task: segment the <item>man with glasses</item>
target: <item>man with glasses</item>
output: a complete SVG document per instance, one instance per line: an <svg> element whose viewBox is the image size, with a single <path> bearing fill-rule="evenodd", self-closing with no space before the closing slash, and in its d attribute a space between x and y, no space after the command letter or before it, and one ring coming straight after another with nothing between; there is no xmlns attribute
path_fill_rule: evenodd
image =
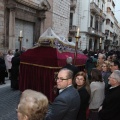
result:
<svg viewBox="0 0 120 120"><path fill-rule="evenodd" d="M80 97L78 91L72 86L73 72L70 70L66 68L62 68L59 72L56 79L55 78L57 85L58 90L59 88L59 95L57 96L52 104L53 105L50 105L47 113L46 118L45 120L76 120L77 115L79 110L80 104Z"/></svg>
<svg viewBox="0 0 120 120"><path fill-rule="evenodd" d="M109 79L109 83L111 86L109 89L109 90L106 96L105 97L105 98L102 105L99 110L99 114L100 120L120 120L120 70L114 70L112 74L110 75Z"/></svg>

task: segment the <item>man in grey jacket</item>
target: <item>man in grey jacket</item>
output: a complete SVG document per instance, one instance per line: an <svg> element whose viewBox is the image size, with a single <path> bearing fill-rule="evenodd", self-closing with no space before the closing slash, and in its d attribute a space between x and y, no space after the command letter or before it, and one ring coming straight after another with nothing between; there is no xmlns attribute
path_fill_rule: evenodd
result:
<svg viewBox="0 0 120 120"><path fill-rule="evenodd" d="M49 106L48 112L46 116L46 119L44 120L76 120L77 115L79 110L80 104L80 97L77 90L72 86L73 72L70 70L66 68L64 68L60 70L56 79L57 87L59 90L59 95L57 96L52 104L52 105Z"/></svg>

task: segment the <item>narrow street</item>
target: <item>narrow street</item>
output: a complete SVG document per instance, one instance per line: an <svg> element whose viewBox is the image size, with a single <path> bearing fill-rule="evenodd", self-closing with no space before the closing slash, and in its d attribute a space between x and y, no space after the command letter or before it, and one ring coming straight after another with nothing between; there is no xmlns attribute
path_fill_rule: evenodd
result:
<svg viewBox="0 0 120 120"><path fill-rule="evenodd" d="M0 85L0 120L17 120L17 116L16 112L15 108L16 109L19 102L20 96L20 92L19 90L15 90L11 89L10 84L10 80L6 80L5 82L7 83L4 85Z"/></svg>

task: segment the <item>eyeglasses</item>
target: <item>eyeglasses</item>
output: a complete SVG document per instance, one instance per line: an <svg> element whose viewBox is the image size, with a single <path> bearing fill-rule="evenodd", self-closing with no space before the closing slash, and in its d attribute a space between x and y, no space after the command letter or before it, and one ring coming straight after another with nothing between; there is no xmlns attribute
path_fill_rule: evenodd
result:
<svg viewBox="0 0 120 120"><path fill-rule="evenodd" d="M107 78L111 79L109 78L115 79L115 77L110 76Z"/></svg>
<svg viewBox="0 0 120 120"><path fill-rule="evenodd" d="M76 80L82 81L86 81L83 79L81 79L76 77Z"/></svg>
<svg viewBox="0 0 120 120"><path fill-rule="evenodd" d="M58 81L62 82L63 80L67 80L71 78L68 78L64 79L66 78L60 78L56 77L55 80L56 81L60 80Z"/></svg>

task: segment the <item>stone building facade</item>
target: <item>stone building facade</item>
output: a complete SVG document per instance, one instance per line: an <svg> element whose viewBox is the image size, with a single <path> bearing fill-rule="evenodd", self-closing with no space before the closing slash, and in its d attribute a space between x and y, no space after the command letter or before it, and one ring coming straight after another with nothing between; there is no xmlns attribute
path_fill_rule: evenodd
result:
<svg viewBox="0 0 120 120"><path fill-rule="evenodd" d="M22 31L22 46L24 46L27 48L28 48L32 47L35 42L37 42L38 39L40 35L44 31L42 27L43 25L43 20L44 22L46 17L44 13L50 9L50 5L48 1L46 0L0 0L0 38L0 49L3 50L14 49L12 50L18 49L20 48L20 44L19 39L18 39L20 35L20 31Z"/></svg>
<svg viewBox="0 0 120 120"><path fill-rule="evenodd" d="M5 20L4 13L4 2L3 1L5 0L0 0L0 49L3 49L4 48L5 40L4 42L5 38L5 30L4 25L5 27L4 18Z"/></svg>
<svg viewBox="0 0 120 120"><path fill-rule="evenodd" d="M44 24L45 24L44 27L45 27L44 30L45 30L49 27L51 27L57 35L62 37L65 36L63 37L68 38L69 28L69 24L70 8L70 0L48 0L48 1L50 4L51 8L50 10L46 12L46 18Z"/></svg>
<svg viewBox="0 0 120 120"><path fill-rule="evenodd" d="M0 0L0 10L1 8L0 17L0 49L3 50L14 49L12 50L19 49L20 49L21 46L25 46L27 48L31 48L35 42L37 42L40 36L44 31L50 27L51 27L58 36L68 38L69 30L69 26L70 6L70 0ZM20 31L22 31L22 45L20 45L19 37L20 35Z"/></svg>

